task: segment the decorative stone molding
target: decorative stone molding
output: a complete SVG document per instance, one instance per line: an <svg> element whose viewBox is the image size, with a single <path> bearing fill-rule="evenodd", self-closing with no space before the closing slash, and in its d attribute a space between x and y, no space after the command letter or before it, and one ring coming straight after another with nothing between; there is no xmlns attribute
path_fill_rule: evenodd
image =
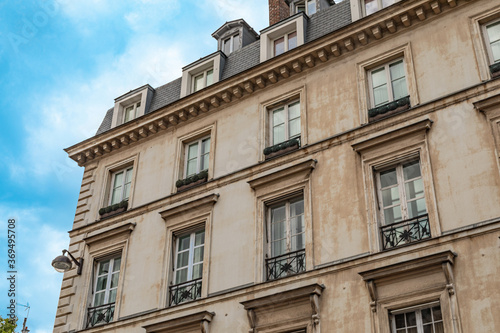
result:
<svg viewBox="0 0 500 333"><path fill-rule="evenodd" d="M293 175L300 174L307 178L312 170L314 170L316 166L317 160L310 159L303 162L288 167L280 171L276 171L271 174L259 176L247 182L251 188L255 190L260 187L265 186L272 182L282 179L291 177Z"/></svg>
<svg viewBox="0 0 500 333"><path fill-rule="evenodd" d="M146 331L146 333L173 333L177 332L190 333L197 333L195 332L204 333L210 333L210 324L213 319L215 312L202 311L200 312L177 318L166 320L152 324L142 326Z"/></svg>
<svg viewBox="0 0 500 333"><path fill-rule="evenodd" d="M115 225L110 228L104 230L97 230L99 231L89 233L83 240L87 245L92 246L97 243L107 241L110 239L116 240L127 239L132 231L133 231L137 223L129 223L122 225Z"/></svg>

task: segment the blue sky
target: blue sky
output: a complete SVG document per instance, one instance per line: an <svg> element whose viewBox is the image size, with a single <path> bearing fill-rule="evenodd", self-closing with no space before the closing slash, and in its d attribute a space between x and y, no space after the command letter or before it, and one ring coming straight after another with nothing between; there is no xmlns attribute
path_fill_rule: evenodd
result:
<svg viewBox="0 0 500 333"><path fill-rule="evenodd" d="M94 135L107 109L113 106L115 98L146 83L157 87L181 76L182 67L216 50L216 42L210 34L227 21L243 17L257 32L268 25L268 0L38 0L0 1L0 176L0 259L2 271L0 282L1 316L6 317L7 295L7 218L16 218L18 278L17 302L31 306L27 325L32 333L52 332L62 275L54 271L50 264L52 259L68 246L69 239L67 231L71 229L83 170L67 157L63 149ZM19 306L18 315L22 318L27 314Z"/></svg>

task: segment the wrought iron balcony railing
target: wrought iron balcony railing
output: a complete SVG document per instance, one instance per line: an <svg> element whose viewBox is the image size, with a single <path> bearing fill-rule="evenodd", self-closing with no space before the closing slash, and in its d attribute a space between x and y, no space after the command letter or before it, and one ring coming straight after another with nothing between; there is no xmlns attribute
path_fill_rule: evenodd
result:
<svg viewBox="0 0 500 333"><path fill-rule="evenodd" d="M297 274L301 272L305 271L305 249L287 253L282 255L267 259L266 259L267 281L272 280L291 275Z"/></svg>
<svg viewBox="0 0 500 333"><path fill-rule="evenodd" d="M97 325L106 324L112 321L114 313L115 307L115 303L111 303L93 307L88 308L86 328L90 328Z"/></svg>
<svg viewBox="0 0 500 333"><path fill-rule="evenodd" d="M384 250L400 246L406 244L432 237L431 236L428 214L422 215L412 219L384 226L381 227L381 235Z"/></svg>
<svg viewBox="0 0 500 333"><path fill-rule="evenodd" d="M169 287L169 306L177 305L184 302L191 301L201 298L202 278L197 279L178 284Z"/></svg>

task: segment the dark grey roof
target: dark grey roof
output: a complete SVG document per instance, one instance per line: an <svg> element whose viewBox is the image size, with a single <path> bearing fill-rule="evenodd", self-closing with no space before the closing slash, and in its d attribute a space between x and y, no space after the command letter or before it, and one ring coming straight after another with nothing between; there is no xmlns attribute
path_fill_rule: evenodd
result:
<svg viewBox="0 0 500 333"><path fill-rule="evenodd" d="M351 23L350 1L343 1L328 8L319 11L309 18L307 28L305 39L306 43L314 40L343 27ZM221 81L228 78L260 64L260 41L258 40L232 53L227 57L221 77ZM150 107L145 113L149 113L153 112L180 99L181 83L182 78L179 78L155 89ZM109 109L96 134L100 134L110 129L113 113L113 109Z"/></svg>

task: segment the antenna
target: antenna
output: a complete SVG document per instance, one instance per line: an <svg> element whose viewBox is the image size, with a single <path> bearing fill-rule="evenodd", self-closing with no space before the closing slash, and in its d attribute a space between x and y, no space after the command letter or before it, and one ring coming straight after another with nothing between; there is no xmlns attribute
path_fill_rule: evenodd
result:
<svg viewBox="0 0 500 333"><path fill-rule="evenodd" d="M27 311L26 317L24 319L23 323L23 327L21 333L28 333L29 331L27 326L26 325L27 320L29 315L30 307L28 302L26 305L18 303L16 303L17 305L25 307L25 311Z"/></svg>

